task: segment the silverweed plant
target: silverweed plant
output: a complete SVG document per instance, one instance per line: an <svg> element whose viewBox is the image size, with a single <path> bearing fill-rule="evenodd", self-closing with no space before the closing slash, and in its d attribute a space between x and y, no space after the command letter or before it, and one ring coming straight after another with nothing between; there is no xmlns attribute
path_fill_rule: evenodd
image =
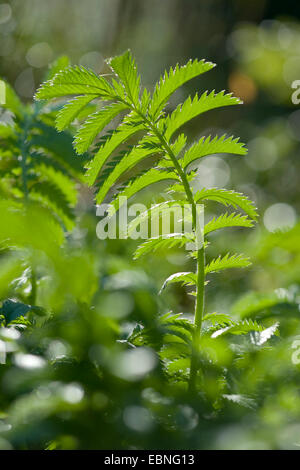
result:
<svg viewBox="0 0 300 470"><path fill-rule="evenodd" d="M222 107L242 104L241 100L224 92L208 92L188 98L169 113L166 108L171 95L185 83L213 68L215 64L201 60L191 60L184 66L177 65L162 76L155 86L152 94L142 86L132 54L128 51L107 61L111 74L101 76L81 66L67 67L57 73L39 88L36 94L36 100L62 99L73 94L56 116L56 128L61 132L79 118L87 106L98 100L105 103L82 121L73 140L77 154L83 154L92 149L92 156L86 164L85 179L88 185L96 187L95 198L97 205L109 199L111 203L110 215L116 214L124 200L132 197L152 184L164 181L168 183L165 201L137 216L129 225L135 227L151 216L153 210L163 210L169 204L189 204L192 209L192 233L171 233L167 236L159 236L148 239L139 246L135 254L136 258L159 249L165 250L175 246L184 248L187 243L196 242L197 214L197 205L213 201L234 209L208 221L204 227L204 243L197 245L190 255L195 261L195 272L180 272L172 275L165 282L163 287L175 282L194 287L195 305L193 322L177 314L162 315L159 320L160 330L163 335L163 342L159 346L159 354L168 376L177 381L188 381L190 390L195 392L202 380L202 346L208 338L216 338L229 332L233 334L245 334L252 331L257 335L271 336L276 328L266 331L253 320L235 321L226 314L205 314L205 288L207 275L231 268L243 268L250 264L249 259L240 254L229 253L209 261L205 260L210 233L228 227L252 227L257 217L257 211L252 201L242 194L229 189L207 188L195 191L192 183L197 171L197 164L202 158L217 154L246 155L247 151L244 144L232 136L201 137L199 141L188 144L186 134L177 132L191 120L208 111ZM151 329L137 326L129 337L128 342L135 345L152 345ZM155 163L147 170L140 173L139 164L150 157ZM115 117L122 115L119 125L115 126ZM109 125L111 130L105 131Z"/></svg>

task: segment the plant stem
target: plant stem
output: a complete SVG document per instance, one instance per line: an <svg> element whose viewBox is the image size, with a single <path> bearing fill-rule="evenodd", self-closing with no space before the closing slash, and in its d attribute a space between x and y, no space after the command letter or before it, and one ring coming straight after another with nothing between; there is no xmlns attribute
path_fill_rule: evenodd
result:
<svg viewBox="0 0 300 470"><path fill-rule="evenodd" d="M197 258L197 289L195 307L194 325L193 340L193 347L191 360L190 377L189 388L191 392L194 392L196 388L196 383L198 368L198 358L202 323L204 307L205 293L204 284L205 286L205 258L204 245L199 251L198 249Z"/></svg>
<svg viewBox="0 0 300 470"><path fill-rule="evenodd" d="M28 144L27 140L28 138L28 133L31 122L28 118L26 118L24 128L23 134L21 136L21 160L22 180L24 199L25 209L29 199L29 194L27 182L27 164L28 148ZM37 281L35 269L31 266L31 275L30 279L31 283L31 292L28 299L29 303L34 306L36 302L37 290Z"/></svg>
<svg viewBox="0 0 300 470"><path fill-rule="evenodd" d="M205 291L205 256L204 247L203 243L201 248L197 250L197 270L196 293L196 297L194 317L194 328L192 346L189 388L191 392L194 392L196 387L196 381L198 369L198 359L199 347L202 323L204 309ZM187 198L192 207L192 214L193 228L197 238L197 209L191 189L186 176L179 163L176 157L172 151L169 145L161 135L157 134L160 139L172 161L178 173L185 190Z"/></svg>
<svg viewBox="0 0 300 470"><path fill-rule="evenodd" d="M201 248L197 250L197 269L196 292L196 298L194 316L194 328L192 344L192 349L189 386L190 392L195 392L198 367L198 361L199 347L202 323L204 309L205 291L205 259L204 244L202 244ZM186 195L192 207L192 212L193 228L197 238L197 209L191 189L185 174L168 144L166 142L166 149L175 166L178 171L180 178L185 189Z"/></svg>
<svg viewBox="0 0 300 470"><path fill-rule="evenodd" d="M204 306L205 296L205 256L204 245L203 243L199 250L197 247L197 264L196 297L194 316L194 327L192 345L191 363L190 372L189 389L191 392L195 392L197 375L199 367L198 358ZM197 237L197 208L190 185L186 176L169 144L162 133L157 128L143 113L134 106L130 107L141 116L140 117L144 120L148 127L157 137L161 143L167 154L170 158L184 187L187 198L192 208L192 225Z"/></svg>

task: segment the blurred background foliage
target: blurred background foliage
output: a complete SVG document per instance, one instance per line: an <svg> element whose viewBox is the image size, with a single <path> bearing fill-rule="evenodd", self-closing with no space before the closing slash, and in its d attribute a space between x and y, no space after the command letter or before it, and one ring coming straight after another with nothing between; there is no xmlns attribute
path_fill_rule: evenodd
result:
<svg viewBox="0 0 300 470"><path fill-rule="evenodd" d="M297 349L300 345L299 310L300 253L299 194L299 174L300 108L291 102L292 82L300 79L300 6L293 1L191 0L52 0L0 1L0 76L10 84L22 102L15 103L15 114L5 107L0 108L1 199L0 256L0 346L0 449L161 448L262 448L271 449L300 448L300 381ZM151 88L164 69L192 58L203 58L218 63L218 68L191 83L173 97L169 105L172 110L185 96L198 90L226 88L244 100L245 106L213 112L193 121L186 131L190 139L210 134L232 133L248 144L249 154L244 158L215 156L200 163L199 186L233 188L247 194L256 202L260 215L259 224L252 230L237 229L215 236L208 250L211 256L231 248L251 256L252 268L217 275L207 286L206 310L261 321L267 326L279 322L279 336L263 339L252 334L241 337L227 334L204 346L202 391L191 397L180 380L166 381L155 351L149 347L133 348L126 340L137 324L154 328L158 338L161 333L156 322L158 315L169 311L191 313L192 302L186 290L173 288L158 297L158 292L164 279L176 269L188 271L190 262L183 251L161 252L140 261L132 261L135 241L99 241L96 236L96 219L91 192L82 184L79 157L71 150L71 133L55 134L53 128L55 109L43 110L31 105L34 90L48 74L49 64L62 55L99 73L105 72L103 59L130 48L136 58L145 85ZM64 199L67 213L58 214L51 195L35 191L34 178L53 183L53 167L62 177L54 183L73 181ZM31 154L29 204L24 202L21 163L19 157L24 118L30 138ZM159 186L154 193L145 192L136 199L152 203L160 196ZM51 169L35 165L34 152L51 160ZM14 135L15 152L8 153L4 143ZM207 207L206 218L212 217L214 208Z"/></svg>

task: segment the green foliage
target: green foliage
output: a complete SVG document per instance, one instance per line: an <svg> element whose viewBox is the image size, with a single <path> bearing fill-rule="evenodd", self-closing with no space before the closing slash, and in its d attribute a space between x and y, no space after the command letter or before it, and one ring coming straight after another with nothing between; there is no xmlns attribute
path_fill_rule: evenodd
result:
<svg viewBox="0 0 300 470"><path fill-rule="evenodd" d="M169 141L170 139L177 130L192 119L201 114L210 110L226 106L242 104L241 100L232 96L231 94L224 94L224 91L217 93L213 91L209 93L205 92L199 97L198 97L197 93L194 98L188 97L186 101L181 105L178 106L166 119L162 119L159 123L159 128L165 132L166 139ZM224 149L225 151L226 146L224 144Z"/></svg>
<svg viewBox="0 0 300 470"><path fill-rule="evenodd" d="M257 212L255 207L252 201L245 196L240 193L235 192L231 190L219 189L211 188L213 189L204 189L196 193L195 198L196 202L198 203L204 200L210 200L218 202L226 206L230 205L235 208L240 207L251 219L256 220L257 218Z"/></svg>
<svg viewBox="0 0 300 470"><path fill-rule="evenodd" d="M5 106L0 105L1 160L0 187L0 449L112 449L123 449L129 456L128 449L235 449L276 450L299 449L300 395L299 353L300 349L299 307L300 224L295 220L299 212L299 114L290 99L299 97L299 90L290 86L298 76L300 25L295 2L272 2L272 8L262 8L262 3L228 2L198 2L116 2L87 0L80 9L78 1L66 21L66 15L71 2L34 2L34 12L27 2L7 2L1 10L1 74L22 94L26 92L26 105L7 86ZM244 253L254 263L252 269L229 269L209 274L197 357L199 370L194 391L188 391L194 339L194 302L197 298L197 287L172 283L158 296L163 280L178 271L195 273L198 260L194 234L159 236L146 240L101 240L95 237L96 218L92 200L116 166L148 131L125 109L98 134L88 150L89 157L76 155L70 144L87 118L117 102L91 93L55 97L55 102L43 106L44 122L33 132L37 156L27 204L24 200L19 161L8 156L14 140L11 112L21 120L20 106L30 111L30 83L41 81L50 52L64 49L104 73L104 79L116 88L118 96L126 97L125 87L116 76L126 67L130 75L130 53L115 62L113 76L99 53L93 51L99 34L105 50L121 50L125 42L132 45L143 71L141 90L133 99L153 122L159 122L197 90L199 98L206 89L227 87L244 100L246 105L204 113L183 125L169 141L181 167L187 155L193 160L183 169L195 197L200 185L210 190L214 185L243 192L254 198L262 216L255 225L241 207L205 198L205 267L222 254ZM111 214L120 209L124 190L134 203L156 204L166 200L186 200L185 188L180 179L163 179L166 173L175 173L172 159L155 152L121 175L104 199L112 203ZM64 190L77 184L69 205L72 209L78 200L74 231L63 232L59 205L37 199L31 185L41 187L39 167ZM218 151L217 143L225 134L224 143L233 134L250 143L249 157L241 158L246 149L238 142ZM132 120L132 134L118 145L116 128L123 129L124 119ZM64 56L46 75L48 81L71 64ZM195 59L186 63L191 53L195 58L205 50L219 66ZM270 233L270 222L282 227L287 219L292 227ZM24 313L8 323L3 316L11 310ZM130 84L133 97L138 75L134 64ZM270 205L285 202L276 218ZM69 103L69 110L59 119L61 108ZM163 72L163 61L176 61ZM89 168L81 178L83 164ZM90 189L81 183L90 179ZM192 252L190 257L186 247L190 243ZM131 260L135 248L138 260Z"/></svg>
<svg viewBox="0 0 300 470"><path fill-rule="evenodd" d="M112 206L116 212L121 208L120 197L122 196L127 198L128 200L135 195L140 191L155 183L172 180L178 180L178 175L173 171L166 169L164 171L160 168L156 167L149 170L143 174L135 178L128 183L123 190L120 190L118 197L114 200ZM110 214L113 214L113 210L111 210Z"/></svg>
<svg viewBox="0 0 300 470"><path fill-rule="evenodd" d="M82 163L75 160L72 145L72 139L70 134L64 133L58 137L54 127L56 111L37 104L30 106L23 105L13 90L7 85L8 97L5 107L11 114L9 124L1 124L0 137L1 146L0 157L0 170L2 178L2 185L5 196L13 199L27 201L36 201L47 207L66 229L71 229L74 225L74 214L73 210L77 200L77 193L75 185L75 178L80 181L82 174ZM57 63L52 68L56 69Z"/></svg>
<svg viewBox="0 0 300 470"><path fill-rule="evenodd" d="M68 67L58 71L54 76L39 89L36 95L37 99L48 99L55 98L67 95L78 94L92 95L101 96L102 98L111 99L114 93L113 88L108 85L107 81L103 78L98 76L91 71L79 66Z"/></svg>
<svg viewBox="0 0 300 470"><path fill-rule="evenodd" d="M76 118L81 111L95 98L98 96L96 95L83 95L75 98L67 103L58 113L56 117L56 124L57 130L61 131L68 127Z"/></svg>
<svg viewBox="0 0 300 470"><path fill-rule="evenodd" d="M108 134L104 144L100 147L98 151L92 161L87 164L86 180L89 185L94 184L100 172L104 165L118 147L139 132L144 129L144 126L141 124L134 125L133 115L132 114L125 118L124 121L112 135Z"/></svg>
<svg viewBox="0 0 300 470"><path fill-rule="evenodd" d="M156 120L166 104L171 95L179 88L188 81L213 68L215 64L203 60L199 61L197 59L191 60L185 65L181 67L177 64L175 68L170 68L169 72L165 72L156 85L155 88L149 112L153 120Z"/></svg>
<svg viewBox="0 0 300 470"><path fill-rule="evenodd" d="M112 70L120 81L125 90L125 95L130 101L134 105L139 106L139 100L140 78L138 75L137 70L134 59L133 59L129 50L125 54L110 59L108 62ZM121 91L121 88L118 84L117 89ZM123 96L123 90L120 95Z"/></svg>
<svg viewBox="0 0 300 470"><path fill-rule="evenodd" d="M237 226L251 227L257 215L254 205L247 197L233 191L218 189L204 189L194 195L190 180L186 173L190 164L203 157L218 153L246 155L246 148L235 137L203 137L181 155L186 145L186 137L181 133L176 140L171 140L175 133L186 123L207 111L226 106L240 104L241 100L223 92L205 92L200 96L189 97L172 112L167 115L165 107L172 93L189 80L211 69L215 65L204 61L190 61L183 67L177 66L164 74L156 85L152 96L145 90L141 92L140 79L135 62L128 50L122 55L108 60L107 64L111 69L114 76L110 81L105 76L97 76L90 71L77 66L58 73L52 79L41 86L36 95L37 99L48 99L70 94L82 95L66 103L59 115L57 126L60 131L65 124L69 124L89 101L89 94L111 103L88 117L78 130L73 143L78 153L88 150L96 138L108 125L112 126L114 118L123 111L127 112L121 123L107 133L96 154L87 167L86 180L90 186L99 180L97 187L96 201L99 205L106 199L111 191L115 193L110 210L111 216L120 209L123 198L129 198L153 184L171 179L175 180L184 196L182 200L173 199L157 204L135 218L130 224L128 230L129 234L139 226L155 215L163 217L165 212L172 205L183 205L186 201L191 205L193 232L180 237L175 236L155 237L142 244L136 252L136 258L159 248L169 248L175 246L185 246L188 241L196 242L195 231L197 223L196 203L211 200L243 209L249 217L238 214L224 214L208 223L204 230L205 235L220 228ZM197 272L179 272L168 277L162 288L171 283L180 282L185 285L196 285L195 320L193 346L194 350L201 334L201 324L203 315L205 275L212 272L216 272L235 267L245 267L249 265L249 259L239 255L220 257L213 260L205 266L205 242L195 254L197 261ZM134 178L127 176L139 165L151 157L155 158L156 166ZM194 361L193 351L190 378L190 386L194 388L197 372L199 368ZM130 150L120 150L119 146L130 145ZM131 139L139 133L138 141L132 144ZM118 148L120 157L115 158L113 154Z"/></svg>
<svg viewBox="0 0 300 470"><path fill-rule="evenodd" d="M142 256L148 254L153 253L158 250L163 250L170 249L176 247L182 247L187 244L195 240L192 234L173 233L171 234L159 237L154 237L147 240L143 243L139 245L139 246L135 252L135 260Z"/></svg>
<svg viewBox="0 0 300 470"><path fill-rule="evenodd" d="M227 254L223 257L219 256L218 258L214 259L205 267L205 271L206 273L217 272L221 271L225 269L234 268L240 268L249 266L251 264L249 260L249 258L246 258L242 255L235 255L229 256L231 255Z"/></svg>
<svg viewBox="0 0 300 470"><path fill-rule="evenodd" d="M196 283L196 276L194 273L190 272L181 272L173 274L166 279L162 287L161 292L168 284L179 282L186 286L195 285Z"/></svg>
<svg viewBox="0 0 300 470"><path fill-rule="evenodd" d="M0 315L2 315L4 320L4 325L9 324L18 319L18 324L20 324L20 317L25 317L30 312L37 314L43 314L43 309L39 307L24 304L13 299L8 299L3 302L2 308L0 310Z"/></svg>
<svg viewBox="0 0 300 470"><path fill-rule="evenodd" d="M244 155L247 153L247 149L244 146L244 144L240 143L238 138L234 139L232 136L227 138L226 139L226 135L221 136L219 139L217 135L212 140L210 136L206 138L202 137L199 141L190 147L185 153L183 157L183 161L182 166L186 169L192 163L208 155L221 153L230 154Z"/></svg>
<svg viewBox="0 0 300 470"><path fill-rule="evenodd" d="M225 213L217 218L212 218L205 226L204 234L207 234L225 227L247 227L251 228L253 225L253 221L246 216L240 214L234 213L229 214Z"/></svg>
<svg viewBox="0 0 300 470"><path fill-rule="evenodd" d="M99 76L81 67L68 67L65 59L49 73L49 81L42 85L36 96L42 99L59 99L55 104L26 106L10 90L7 107L14 113L14 122L0 126L1 150L1 189L0 264L0 345L5 345L6 359L0 366L0 448L86 449L145 448L217 448L219 435L246 422L256 434L261 424L275 447L280 447L280 426L283 421L289 426L299 420L299 371L290 359L290 343L298 334L299 295L297 290L280 289L270 294L254 292L243 296L231 307L225 303L224 290L230 290L230 284L243 282L244 278L220 274L208 282L206 275L249 266L248 256L232 254L218 255L230 249L226 235L212 236L222 228L251 228L257 218L256 207L246 196L228 189L206 188L197 192L193 190L194 173L189 170L201 158L218 153L245 155L245 147L232 137L203 137L186 149L187 139L183 133L175 135L179 127L206 110L238 103L232 96L213 92L190 98L168 115L166 107L171 94L189 80L212 68L213 64L196 60L165 73L154 88L153 94L140 88L140 79L131 53L127 53L108 62L114 76ZM161 217L172 207L217 202L236 211L210 216L203 229L204 241L199 247L194 224L189 233L171 233L146 239L135 251L136 264L132 264L130 243L123 240L95 242L95 217L86 211L85 190L82 186L83 201L74 232L66 234L65 228L72 228L75 221L72 212L77 200L76 183L84 181L94 189L96 202L110 201L109 215L113 216L122 206L123 197L132 198L153 185L173 182L151 208L136 216L129 225L129 233L153 216ZM299 251L294 245L298 228L294 228L281 238L278 234L266 238L255 256L263 266L271 263L274 249L280 244L293 257L288 266L297 265ZM222 313L207 313L211 297L222 298ZM246 251L247 243L238 233L232 241L237 251ZM81 157L75 155L70 145L72 138L77 152L91 152ZM20 158L22 148L26 150L25 172ZM166 277L159 297L156 284ZM208 290L208 301L204 304L204 289ZM64 95L77 95L66 102ZM99 108L98 99L107 102ZM190 256L183 252L190 245ZM178 284L186 287L190 298ZM179 272L170 275L175 266Z"/></svg>
<svg viewBox="0 0 300 470"><path fill-rule="evenodd" d="M93 142L97 135L119 114L124 110L128 109L126 105L122 103L117 103L112 105L105 107L93 114L86 120L84 124L79 130L75 138L75 147L76 151L80 154L84 153L90 146ZM65 114L61 115L65 118Z"/></svg>

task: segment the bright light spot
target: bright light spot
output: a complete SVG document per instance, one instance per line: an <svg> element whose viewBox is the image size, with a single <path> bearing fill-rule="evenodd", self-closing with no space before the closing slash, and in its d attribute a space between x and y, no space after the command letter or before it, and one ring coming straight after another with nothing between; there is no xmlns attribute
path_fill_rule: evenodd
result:
<svg viewBox="0 0 300 470"><path fill-rule="evenodd" d="M279 450L280 449L291 450L299 450L300 425L296 423L291 423L280 430L280 432L278 436L278 441L277 441Z"/></svg>
<svg viewBox="0 0 300 470"><path fill-rule="evenodd" d="M225 426L218 432L214 446L215 449L234 450L261 450L268 449L269 444L253 437L247 429L244 429L240 426Z"/></svg>
<svg viewBox="0 0 300 470"><path fill-rule="evenodd" d="M34 79L33 72L31 68L25 68L27 69L23 70L17 78L15 82L15 88L18 94L24 97L28 98L32 98L35 88L35 84Z"/></svg>
<svg viewBox="0 0 300 470"><path fill-rule="evenodd" d="M253 80L248 76L239 72L235 72L229 75L229 88L232 93L236 96L242 99L245 103L249 103L255 100L257 93L257 89L255 84Z"/></svg>
<svg viewBox="0 0 300 470"><path fill-rule="evenodd" d="M187 405L183 405L181 406L180 407L180 412L178 417L179 421L180 427L187 431L194 429L198 424L199 419L198 415L194 409Z"/></svg>
<svg viewBox="0 0 300 470"><path fill-rule="evenodd" d="M262 48L257 47L257 32L255 27L249 27L238 29L231 34L228 39L227 44L227 50L230 56L240 55L240 60L244 62L250 62L258 58L262 53Z"/></svg>
<svg viewBox="0 0 300 470"><path fill-rule="evenodd" d="M43 367L46 365L46 361L42 358L38 356L35 355L18 353L14 357L14 361L17 366L24 369L38 369Z"/></svg>
<svg viewBox="0 0 300 470"><path fill-rule="evenodd" d="M82 400L84 396L84 391L80 384L75 383L71 383L63 387L62 392L62 396L65 401L74 404L78 403Z"/></svg>
<svg viewBox="0 0 300 470"><path fill-rule="evenodd" d="M5 364L6 362L6 343L4 341L0 340L0 364Z"/></svg>
<svg viewBox="0 0 300 470"><path fill-rule="evenodd" d="M104 314L112 318L123 318L127 316L133 309L134 303L132 296L128 293L124 292L116 292L109 295L102 301L101 306Z"/></svg>
<svg viewBox="0 0 300 470"><path fill-rule="evenodd" d="M6 86L4 81L0 80L0 105L5 104L6 102Z"/></svg>
<svg viewBox="0 0 300 470"><path fill-rule="evenodd" d="M10 4L4 3L0 5L0 24L6 23L6 22L10 20L12 12Z"/></svg>
<svg viewBox="0 0 300 470"><path fill-rule="evenodd" d="M30 66L34 67L39 68L43 67L49 64L50 60L51 61L53 56L53 52L51 48L48 43L44 42L42 42L34 45L29 49L26 55L26 59Z"/></svg>
<svg viewBox="0 0 300 470"><path fill-rule="evenodd" d="M133 287L141 286L145 286L149 285L149 280L147 276L144 272L136 270L126 270L119 272L114 275L110 276L105 285L106 289L115 289L113 290L122 289L129 289Z"/></svg>
<svg viewBox="0 0 300 470"><path fill-rule="evenodd" d="M291 44L293 39L293 35L294 35L291 29L284 24L280 24L280 26L278 32L278 39L280 46L284 49L289 48Z"/></svg>
<svg viewBox="0 0 300 470"><path fill-rule="evenodd" d="M299 57L297 54L296 56L288 58L285 63L283 67L283 77L287 85L290 86L291 84L294 80L298 80L300 76L300 66Z"/></svg>
<svg viewBox="0 0 300 470"><path fill-rule="evenodd" d="M229 165L221 158L216 156L210 156L209 158L197 163L198 170L196 175L192 182L192 185L194 192L198 191L205 187L207 188L218 187L224 187L229 182L231 173Z"/></svg>
<svg viewBox="0 0 300 470"><path fill-rule="evenodd" d="M132 381L138 380L142 378L154 368L156 364L157 359L154 353L149 349L141 347L125 352L119 355L113 367L115 374L121 378Z"/></svg>
<svg viewBox="0 0 300 470"><path fill-rule="evenodd" d="M278 230L291 229L295 224L297 219L295 210L290 205L283 203L278 203L271 206L265 211L264 218L264 224L267 230L271 232Z"/></svg>
<svg viewBox="0 0 300 470"><path fill-rule="evenodd" d="M151 388L147 388L142 391L142 396L145 400L149 401L154 404L170 405L172 400L169 398L163 396L153 389Z"/></svg>
<svg viewBox="0 0 300 470"><path fill-rule="evenodd" d="M72 238L75 240L80 240L84 238L88 232L88 230L86 229L82 229L78 227L75 227L72 232Z"/></svg>
<svg viewBox="0 0 300 470"><path fill-rule="evenodd" d="M48 356L50 360L54 360L65 357L67 354L67 346L62 342L58 340L55 340L51 342L47 350L47 356Z"/></svg>
<svg viewBox="0 0 300 470"><path fill-rule="evenodd" d="M13 449L10 443L6 440L2 438L0 438L0 450L11 450Z"/></svg>
<svg viewBox="0 0 300 470"><path fill-rule="evenodd" d="M153 425L153 421L150 412L146 408L139 406L129 406L125 408L123 416L124 422L126 426L135 431L140 432L146 432L150 430Z"/></svg>
<svg viewBox="0 0 300 470"><path fill-rule="evenodd" d="M12 340L16 340L20 338L20 332L14 328L1 328L0 331L0 337L3 339Z"/></svg>
<svg viewBox="0 0 300 470"><path fill-rule="evenodd" d="M257 171L264 171L270 169L274 164L277 159L278 155L276 144L270 139L263 137L259 137L252 140L249 144L249 154L246 160L248 166Z"/></svg>
<svg viewBox="0 0 300 470"><path fill-rule="evenodd" d="M1 432L6 432L10 430L12 428L11 424L5 423L4 421L0 420L0 432L3 433Z"/></svg>
<svg viewBox="0 0 300 470"><path fill-rule="evenodd" d="M38 398L42 400L46 400L50 398L51 396L51 392L49 388L45 386L39 386L35 392Z"/></svg>
<svg viewBox="0 0 300 470"><path fill-rule="evenodd" d="M279 38L278 33L280 26L280 22L276 20L264 20L261 24L259 29L258 30L258 36L261 43L266 49L275 50L280 50L281 46L281 44L279 44Z"/></svg>
<svg viewBox="0 0 300 470"><path fill-rule="evenodd" d="M80 59L79 63L85 67L88 68L92 69L95 73L100 73L102 69L104 64L104 60L102 56L99 52L95 51L91 51L83 55Z"/></svg>

